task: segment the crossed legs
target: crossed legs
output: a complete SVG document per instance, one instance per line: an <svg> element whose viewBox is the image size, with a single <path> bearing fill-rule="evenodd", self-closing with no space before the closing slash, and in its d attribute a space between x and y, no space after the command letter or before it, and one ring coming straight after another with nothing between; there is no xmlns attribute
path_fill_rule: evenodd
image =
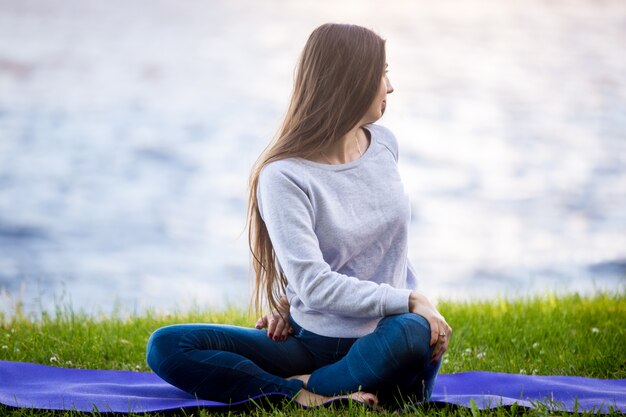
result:
<svg viewBox="0 0 626 417"><path fill-rule="evenodd" d="M429 397L439 365L430 363L429 328L425 319L414 314L404 314L384 318L373 333L356 340L342 360L317 368L312 354L297 337L290 336L286 341L276 342L269 339L264 331L227 325L200 324L174 325L159 329L150 338L147 349L147 362L154 372L167 382L199 397L226 403L241 401L258 395L278 392L288 394L304 405L315 405L336 396L346 396L367 403L376 402L376 397L359 391L377 393L382 403L395 402L406 399L421 401ZM288 377L311 374L304 391L304 381Z"/></svg>

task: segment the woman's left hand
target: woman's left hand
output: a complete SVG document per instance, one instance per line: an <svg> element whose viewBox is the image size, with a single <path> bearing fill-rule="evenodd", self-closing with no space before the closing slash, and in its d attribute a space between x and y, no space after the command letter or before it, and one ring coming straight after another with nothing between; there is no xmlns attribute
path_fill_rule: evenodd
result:
<svg viewBox="0 0 626 417"><path fill-rule="evenodd" d="M432 359L434 363L441 360L448 347L452 332L452 328L448 324L445 319L436 308L423 294L413 291L409 298L409 308L410 312L421 315L429 322L431 333L430 344L433 349Z"/></svg>
<svg viewBox="0 0 626 417"><path fill-rule="evenodd" d="M263 329L267 328L267 336L276 341L286 340L289 334L292 334L294 331L289 322L289 310L290 306L286 297L281 297L279 304L278 309L271 312L258 319L255 327L258 329Z"/></svg>
<svg viewBox="0 0 626 417"><path fill-rule="evenodd" d="M450 334L443 334L439 336L439 337L433 349L432 361L437 362L441 360L444 354L448 348L450 338Z"/></svg>

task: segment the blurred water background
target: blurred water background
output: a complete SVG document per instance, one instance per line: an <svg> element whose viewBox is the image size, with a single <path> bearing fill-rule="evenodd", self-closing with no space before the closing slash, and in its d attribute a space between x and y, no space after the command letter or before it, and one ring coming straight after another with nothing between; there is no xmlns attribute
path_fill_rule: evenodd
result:
<svg viewBox="0 0 626 417"><path fill-rule="evenodd" d="M390 78L395 88L381 123L393 129L400 143L400 167L412 205L410 258L418 271L422 290L435 298L466 299L558 292L624 291L626 273L626 2L619 0L569 0L347 1L53 0L0 0L0 312L11 313L19 299L28 313L52 309L62 303L93 314L118 309L131 312L246 305L250 291L246 235L244 229L247 177L252 163L276 131L288 101L296 59L311 30L327 21L358 23L370 27L387 39Z"/></svg>

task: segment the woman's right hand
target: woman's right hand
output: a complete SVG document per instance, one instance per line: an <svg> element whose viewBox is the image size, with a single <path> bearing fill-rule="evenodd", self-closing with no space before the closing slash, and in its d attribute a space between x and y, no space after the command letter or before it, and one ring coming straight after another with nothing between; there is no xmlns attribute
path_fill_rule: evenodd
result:
<svg viewBox="0 0 626 417"><path fill-rule="evenodd" d="M441 359L446 350L447 350L452 331L445 319L438 311L428 298L419 292L413 291L409 297L409 312L423 316L427 320L430 326L431 335L430 340L430 346L435 346L433 354L433 361L437 362Z"/></svg>
<svg viewBox="0 0 626 417"><path fill-rule="evenodd" d="M283 296L279 301L278 308L260 318L257 322L255 327L258 329L262 329L267 328L267 334L272 340L279 341L286 340L289 334L292 334L294 331L289 322L290 306L287 298Z"/></svg>

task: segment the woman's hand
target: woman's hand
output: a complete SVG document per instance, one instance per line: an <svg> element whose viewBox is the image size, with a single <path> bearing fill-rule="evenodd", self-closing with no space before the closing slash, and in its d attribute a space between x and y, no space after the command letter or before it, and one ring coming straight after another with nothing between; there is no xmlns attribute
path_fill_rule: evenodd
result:
<svg viewBox="0 0 626 417"><path fill-rule="evenodd" d="M267 336L276 341L282 340L286 340L287 336L293 333L293 329L289 323L289 312L290 306L287 298L283 296L279 301L279 305L277 309L265 315L258 320L255 327L258 329L262 329L267 328Z"/></svg>
<svg viewBox="0 0 626 417"><path fill-rule="evenodd" d="M435 307L423 294L414 291L410 294L409 301L409 312L423 316L429 323L431 332L430 345L433 349L433 361L436 362L440 360L447 349L452 332L451 328Z"/></svg>

